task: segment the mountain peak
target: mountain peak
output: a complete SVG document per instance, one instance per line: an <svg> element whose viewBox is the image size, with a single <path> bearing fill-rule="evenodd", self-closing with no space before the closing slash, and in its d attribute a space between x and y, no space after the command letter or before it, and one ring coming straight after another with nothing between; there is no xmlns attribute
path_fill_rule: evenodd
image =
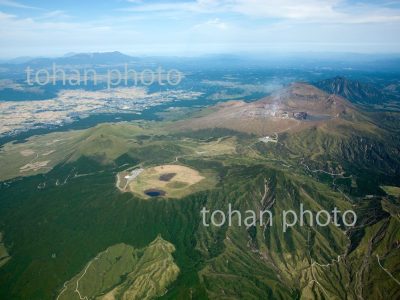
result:
<svg viewBox="0 0 400 300"><path fill-rule="evenodd" d="M372 85L367 83L363 83L359 81L355 80L351 80L345 77L341 76L336 76L336 77L324 80L314 83L314 85L328 93L340 96L354 102L362 104L378 104L386 100L388 96Z"/></svg>

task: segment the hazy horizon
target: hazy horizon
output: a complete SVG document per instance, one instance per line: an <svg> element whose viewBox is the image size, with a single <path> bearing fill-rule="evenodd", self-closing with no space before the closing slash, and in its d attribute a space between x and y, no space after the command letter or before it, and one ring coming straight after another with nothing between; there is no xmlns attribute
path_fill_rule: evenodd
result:
<svg viewBox="0 0 400 300"><path fill-rule="evenodd" d="M368 53L354 52L326 52L322 51L294 52L271 52L267 51L239 52L220 52L198 53L194 53L190 54L186 53L171 53L159 54L145 53L127 52L116 50L111 50L109 51L100 51L78 52L67 52L59 54L39 55L27 55L4 57L0 55L0 61L11 61L20 59L25 60L43 58L60 58L83 54L105 54L118 53L132 57L143 58L162 57L169 58L202 58L224 56L235 58L249 58L259 60L266 60L276 58L304 58L313 59L311 58L320 59L344 59L348 60L356 58L361 59L381 58L385 59L400 58L400 52L389 52L385 53L381 52L372 52Z"/></svg>

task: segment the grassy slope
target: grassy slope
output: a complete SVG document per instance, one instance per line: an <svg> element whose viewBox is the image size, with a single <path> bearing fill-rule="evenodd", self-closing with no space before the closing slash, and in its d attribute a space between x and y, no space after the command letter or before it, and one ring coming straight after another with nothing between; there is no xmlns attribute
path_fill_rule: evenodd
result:
<svg viewBox="0 0 400 300"><path fill-rule="evenodd" d="M229 201L238 209L259 209L266 202L260 202L263 197L267 180L266 199L277 217L285 209L296 209L302 201L310 209L350 208L350 204L342 194L334 191L317 176L306 176L298 160L302 152L319 148L326 151L325 140L331 140L320 132L311 148L312 138L306 141L287 140L287 150L279 145L269 145L264 150L249 146L256 139L220 129L216 130L165 135L147 129L136 134L103 125L102 130L94 129L73 149L76 156L67 163L58 166L46 174L28 177L0 190L2 197L0 219L13 258L0 271L0 298L25 299L52 299L61 291L63 283L71 278L102 250L116 243L126 243L137 248L144 247L160 234L176 246L175 260L182 272L164 298L168 299L207 298L229 299L258 297L291 298L353 298L361 292L366 300L371 295L387 292L396 297L398 290L395 280L385 280L385 292L374 281L386 274L377 263L376 254L382 255L382 265L398 278L399 266L394 246L397 239L398 221L395 216L379 215L372 225L366 221L354 239L346 237L343 230L332 226L328 228L294 227L283 235L279 226L280 218L275 219L276 225L266 231L258 226L247 230L243 227L204 228L200 223L199 211L203 205L217 209L226 208ZM201 192L185 197L184 201L168 201L152 200L144 202L129 194L120 194L114 187L115 175L125 163L152 165L171 162L180 154L180 162L199 171L210 170L218 174L219 184L210 191ZM211 155L194 155L197 146L209 147L211 143L226 135L237 135L235 151L215 153ZM373 244L378 250L369 251L368 241L380 231L378 225L390 224L382 233L384 237ZM130 147L121 149L119 142L115 141L117 133L123 132L122 140L133 140L126 143ZM36 186L46 180L46 189L38 190ZM68 177L73 172L84 175L80 177ZM326 158L317 155L318 163ZM77 157L87 154L91 159ZM56 186L57 179L65 184ZM365 255L370 263L364 263ZM397 201L391 206L398 207Z"/></svg>
<svg viewBox="0 0 400 300"><path fill-rule="evenodd" d="M342 209L349 208L341 196L329 191L322 185L313 184L309 179L293 177L277 171L259 168L238 170L239 174L231 174L237 185L242 186L240 190L231 191L228 195L218 195L213 202L209 200L209 205L215 208L227 207L232 198L236 209L244 210L248 208L257 211L263 206L260 201L263 197L264 192L263 180L267 179L267 191L265 201L272 204L271 208L274 218L272 227L263 227L257 226L248 230L244 227L234 226L225 229L221 253L217 257L211 258L209 263L200 273L211 297L216 299L225 298L251 298L257 299L268 294L278 298L295 297L296 293L301 293L311 280L312 263L316 261L321 264L329 263L331 259L343 254L346 250L347 240L342 231L333 226L326 229L307 226L303 227L297 226L282 234L282 222L280 217L283 210L293 209L298 211L300 203L304 203L305 208L315 211L322 209L330 210L335 205ZM213 228L207 230L199 230L203 241L201 249L206 255L212 253L213 242L220 232L213 232ZM253 180L249 180L246 174L258 174ZM252 297L244 293L251 291ZM234 278L235 285L229 283ZM232 190L235 185L231 184ZM225 199L221 204L221 199Z"/></svg>
<svg viewBox="0 0 400 300"><path fill-rule="evenodd" d="M0 267L1 267L8 262L7 261L11 258L10 257L6 248L3 242L3 235L0 231Z"/></svg>
<svg viewBox="0 0 400 300"><path fill-rule="evenodd" d="M86 265L84 269L65 284L57 299L74 300L84 297L100 299L151 299L163 295L166 291L166 287L175 280L179 272L179 268L177 267L171 254L175 251L175 247L171 244L158 236L154 241L144 248L140 249L124 244L117 244L109 247L104 251L98 254Z"/></svg>

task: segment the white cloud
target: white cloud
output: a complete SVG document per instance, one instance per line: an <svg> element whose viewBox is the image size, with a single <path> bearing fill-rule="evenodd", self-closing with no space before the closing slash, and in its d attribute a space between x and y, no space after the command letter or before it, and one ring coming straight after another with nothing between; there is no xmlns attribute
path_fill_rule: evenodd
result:
<svg viewBox="0 0 400 300"><path fill-rule="evenodd" d="M334 8L342 1L338 0L306 0L302 1L290 0L246 0L248 1L240 0L232 0L230 1L224 1L231 10L246 15L260 17L267 17L291 19L310 19L335 18L340 15Z"/></svg>
<svg viewBox="0 0 400 300"><path fill-rule="evenodd" d="M73 18L72 17L64 11L60 10L53 10L55 11L50 11L40 15L34 18L35 21L53 21L58 22L66 20Z"/></svg>
<svg viewBox="0 0 400 300"><path fill-rule="evenodd" d="M26 5L15 1L9 0L0 0L0 6L4 6L16 8L29 9L39 9L39 8L31 6Z"/></svg>
<svg viewBox="0 0 400 300"><path fill-rule="evenodd" d="M198 24L194 26L193 25L193 29L198 30L216 30L214 29L223 30L227 30L228 28L228 24L224 22L222 22L219 18L215 18L202 23Z"/></svg>
<svg viewBox="0 0 400 300"><path fill-rule="evenodd" d="M129 28L117 28L107 23L92 21L94 22L69 22L61 20L55 17L43 18L20 18L15 15L7 14L0 11L0 43L2 46L0 49L0 56L5 57L14 57L24 55L47 55L50 53L61 55L67 52L112 51L119 49L124 45L131 44L139 38L139 33Z"/></svg>
<svg viewBox="0 0 400 300"><path fill-rule="evenodd" d="M183 2L179 3L174 2L154 3L148 4L139 2L134 4L137 4L135 5L130 7L118 9L118 10L123 11L138 12L136 13L145 12L152 12L175 11L196 11L197 7L196 3Z"/></svg>
<svg viewBox="0 0 400 300"><path fill-rule="evenodd" d="M308 22L329 23L375 23L396 22L400 21L400 10L393 8L382 8L378 6L370 4L350 4L343 0L237 0L196 0L198 1L182 2L145 3L140 2L130 7L121 10L138 13L143 12L167 12L176 13L180 12L206 14L217 14L234 13L254 18L268 18L288 20Z"/></svg>

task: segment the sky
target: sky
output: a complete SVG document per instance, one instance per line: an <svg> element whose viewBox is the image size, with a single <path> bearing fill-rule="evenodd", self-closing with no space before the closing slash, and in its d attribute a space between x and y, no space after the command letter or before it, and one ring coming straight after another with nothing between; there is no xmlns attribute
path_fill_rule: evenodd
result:
<svg viewBox="0 0 400 300"><path fill-rule="evenodd" d="M111 0L105 1L83 0L58 1L50 0L0 0L0 58L10 58L22 56L59 56L72 52L95 52L118 51L133 55L196 55L218 53L253 53L298 52L344 52L367 53L400 53L400 0L191 0L156 0L152 1L138 0Z"/></svg>

